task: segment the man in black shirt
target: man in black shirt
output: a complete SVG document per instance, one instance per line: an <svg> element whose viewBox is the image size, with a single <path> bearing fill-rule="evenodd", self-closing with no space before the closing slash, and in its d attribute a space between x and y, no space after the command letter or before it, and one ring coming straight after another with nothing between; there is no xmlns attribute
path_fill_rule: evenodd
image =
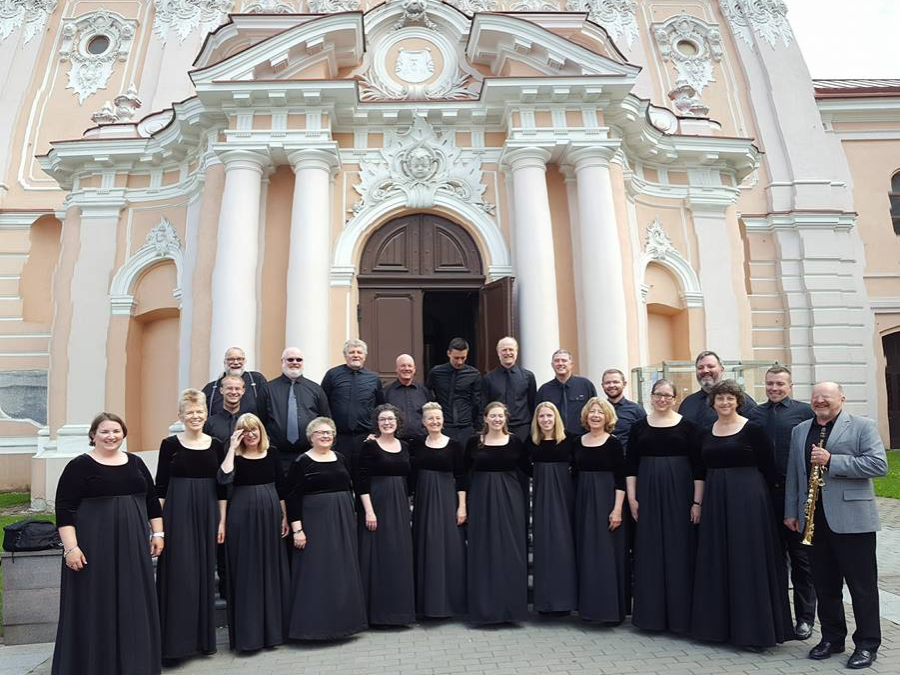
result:
<svg viewBox="0 0 900 675"><path fill-rule="evenodd" d="M633 424L646 416L646 412L640 404L629 400L624 397L624 389L627 384L624 374L620 369L608 369L603 373L601 385L608 400L612 404L617 416L617 420L613 435L621 442L623 450L627 450L628 437Z"/></svg>
<svg viewBox="0 0 900 675"><path fill-rule="evenodd" d="M220 392L220 388L223 377L227 375L235 375L241 377L245 385L245 398L240 401L240 413L250 412L258 416L263 423L267 425L268 405L268 390L266 378L259 372L245 370L246 357L244 351L238 347L231 347L225 352L224 363L224 372L219 378L206 384L203 391L207 398L207 407L210 417L223 408L223 400Z"/></svg>
<svg viewBox="0 0 900 675"><path fill-rule="evenodd" d="M570 352L564 349L558 349L553 353L551 364L556 375L555 378L541 385L537 392L535 405L544 402L551 402L556 406L564 423L566 432L580 435L586 432L581 423L581 412L586 402L598 394L594 385L588 378L573 375L574 361Z"/></svg>
<svg viewBox="0 0 900 675"><path fill-rule="evenodd" d="M424 439L427 433L422 424L422 406L432 399L431 394L424 385L415 381L416 367L413 357L407 354L402 354L396 358L396 368L397 380L384 387L384 401L393 405L401 411L402 419L402 426L399 438L407 442Z"/></svg>
<svg viewBox="0 0 900 675"><path fill-rule="evenodd" d="M533 373L517 364L518 344L514 338L507 336L497 342L497 352L501 365L486 374L482 380L481 402L483 407L495 401L503 402L509 410L508 429L523 442L528 438L535 405L536 393L536 382Z"/></svg>
<svg viewBox="0 0 900 675"><path fill-rule="evenodd" d="M241 406L245 391L244 380L238 374L227 374L221 378L218 391L218 398L223 402L216 413L209 415L204 427L204 432L224 443L227 451L237 418L243 413Z"/></svg>
<svg viewBox="0 0 900 675"><path fill-rule="evenodd" d="M774 445L778 477L772 492L773 504L778 521L784 521L785 485L790 448L790 441L793 428L804 421L814 417L811 405L791 399L792 385L791 371L783 366L777 365L768 369L765 375L767 401L752 410L748 418L761 425ZM801 535L782 525L778 527L783 555L790 560L790 571L793 589L793 599L795 622L795 632L798 639L805 640L811 636L814 622L816 601L807 547L801 544Z"/></svg>
<svg viewBox="0 0 900 675"><path fill-rule="evenodd" d="M457 337L451 340L447 351L449 362L431 368L426 381L426 388L433 393L434 398L442 406L445 423L444 432L449 436L464 446L473 433L482 426L480 401L481 383L481 376L478 370L466 363L469 347L465 339Z"/></svg>
<svg viewBox="0 0 900 675"><path fill-rule="evenodd" d="M708 405L708 394L712 387L722 379L724 374L724 367L718 355L711 351L702 351L695 360L696 377L701 389L685 398L679 407L678 412L684 417L692 421L704 430L710 430L717 419L717 414L713 408ZM744 397L745 401L738 411L741 416L748 417L757 404L753 398L745 392Z"/></svg>
<svg viewBox="0 0 900 675"><path fill-rule="evenodd" d="M374 408L384 402L382 384L378 374L363 367L367 356L367 345L363 340L351 339L345 342L343 348L345 363L334 367L328 370L322 382L322 388L326 394L337 430L336 449L350 458L354 476L358 465L358 456L365 438L375 430L373 416Z"/></svg>
<svg viewBox="0 0 900 675"><path fill-rule="evenodd" d="M296 347L287 347L283 352L281 361L282 375L268 382L268 388L270 407L267 429L271 442L279 451L285 473L293 461L310 447L306 434L306 426L318 416L332 417L327 397L323 389L316 383L304 377L303 372L304 360L303 353Z"/></svg>

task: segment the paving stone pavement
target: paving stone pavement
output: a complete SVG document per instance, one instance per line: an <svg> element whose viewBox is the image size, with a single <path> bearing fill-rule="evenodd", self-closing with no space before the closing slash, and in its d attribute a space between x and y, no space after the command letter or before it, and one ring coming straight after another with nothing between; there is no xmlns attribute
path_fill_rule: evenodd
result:
<svg viewBox="0 0 900 675"><path fill-rule="evenodd" d="M757 655L726 646L705 644L665 634L650 634L637 631L628 624L614 628L597 627L580 622L577 618L544 619L534 614L527 624L486 629L471 628L456 622L424 622L403 630L371 630L348 640L323 644L291 644L252 655L234 655L227 650L227 632L219 631L219 654L193 659L163 672L172 674L221 675L302 675L306 674L389 675L536 675L540 674L569 675L626 675L804 675L808 673L846 673L846 653L818 663L805 658L808 650L819 638L818 630L807 642L791 642ZM877 540L882 601L883 643L871 673L900 673L900 500L878 499L883 528ZM0 648L0 675L49 675L53 644ZM847 605L848 621L852 633L852 610Z"/></svg>

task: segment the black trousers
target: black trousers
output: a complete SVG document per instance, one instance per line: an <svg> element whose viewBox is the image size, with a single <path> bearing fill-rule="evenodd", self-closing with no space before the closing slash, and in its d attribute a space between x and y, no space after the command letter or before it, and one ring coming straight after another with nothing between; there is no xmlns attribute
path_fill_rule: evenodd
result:
<svg viewBox="0 0 900 675"><path fill-rule="evenodd" d="M776 484L772 491L773 506L777 520L777 526L783 555L790 564L790 574L793 590L793 605L795 622L805 621L811 625L814 623L816 607L816 595L813 580L809 555L810 548L802 544L802 533L792 531L783 525L785 496L784 480Z"/></svg>
<svg viewBox="0 0 900 675"><path fill-rule="evenodd" d="M814 538L810 553L813 580L818 601L818 613L823 640L840 643L845 640L847 629L843 603L842 588L845 580L849 588L856 625L853 641L857 648L876 650L881 644L880 613L877 580L876 537L875 532L842 534L834 533L829 527L820 501L816 507Z"/></svg>

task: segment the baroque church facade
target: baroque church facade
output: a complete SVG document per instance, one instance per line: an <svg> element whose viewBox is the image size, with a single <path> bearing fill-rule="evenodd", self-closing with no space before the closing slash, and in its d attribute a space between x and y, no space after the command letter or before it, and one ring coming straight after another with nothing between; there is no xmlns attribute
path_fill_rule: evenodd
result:
<svg viewBox="0 0 900 675"><path fill-rule="evenodd" d="M221 371L223 353L231 344L245 348L249 367L274 377L285 344L304 350L307 376L319 380L350 336L370 343L369 366L387 376L398 353L411 353L423 371L443 361L448 337L467 336L477 365L488 368L497 336L518 335L523 362L542 382L551 378L550 356L560 345L573 351L579 373L598 381L606 367L645 373L712 348L739 372L759 399L762 367L777 361L792 367L799 399L820 379L843 383L850 409L877 418L886 441L896 436L900 371L900 81L812 81L780 0L0 0L0 217L0 486L30 485L36 504L51 499L62 465L87 447L87 424L100 409L125 414L132 451L154 451L175 417L178 390L202 385Z"/></svg>

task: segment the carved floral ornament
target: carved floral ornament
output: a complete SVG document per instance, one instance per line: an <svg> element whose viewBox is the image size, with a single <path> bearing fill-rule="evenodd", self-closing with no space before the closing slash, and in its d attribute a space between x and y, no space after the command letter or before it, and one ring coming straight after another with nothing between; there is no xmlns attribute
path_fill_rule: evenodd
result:
<svg viewBox="0 0 900 675"><path fill-rule="evenodd" d="M70 63L67 88L72 89L79 98L79 103L83 103L85 99L100 89L105 89L113 71L116 62L125 62L131 49L137 22L126 18L102 8L94 12L72 19L63 19L63 36L62 45L59 53L60 61Z"/></svg>
<svg viewBox="0 0 900 675"><path fill-rule="evenodd" d="M677 250L674 246L664 229L658 218L647 226L644 250L645 255L655 260L664 260L674 254L678 254Z"/></svg>
<svg viewBox="0 0 900 675"><path fill-rule="evenodd" d="M295 12L295 8L291 3L280 0L249 0L244 3L242 7L242 12L249 14L253 13L264 14L289 14Z"/></svg>
<svg viewBox="0 0 900 675"><path fill-rule="evenodd" d="M486 187L482 182L481 158L463 159L461 150L455 145L455 132L451 130L445 132L439 137L431 125L422 117L417 117L411 127L403 133L387 131L385 135L385 146L379 152L381 159L360 161L360 182L353 187L361 198L351 209L356 214L398 195L405 195L405 206L412 208L428 208L434 206L439 192L471 204L488 213L493 213L494 205L482 201Z"/></svg>
<svg viewBox="0 0 900 675"><path fill-rule="evenodd" d="M22 33L23 43L27 43L37 34L43 31L50 17L57 5L57 0L0 0L0 43L14 31L24 26Z"/></svg>
<svg viewBox="0 0 900 675"><path fill-rule="evenodd" d="M602 26L613 40L616 41L623 36L629 48L638 36L638 28L636 16L637 4L634 0L567 0L566 9L575 12L587 12L589 19Z"/></svg>
<svg viewBox="0 0 900 675"><path fill-rule="evenodd" d="M361 9L360 0L308 0L309 9L311 13L320 14L355 11Z"/></svg>
<svg viewBox="0 0 900 675"><path fill-rule="evenodd" d="M714 80L714 63L720 62L723 57L720 33L717 26L712 26L686 13L682 13L654 29L654 36L663 60L674 64L679 79L689 83L700 96L707 85Z"/></svg>
<svg viewBox="0 0 900 675"><path fill-rule="evenodd" d="M154 0L155 14L153 31L161 40L166 41L170 31L174 31L181 42L196 29L205 34L219 26L234 6L234 0Z"/></svg>
<svg viewBox="0 0 900 675"><path fill-rule="evenodd" d="M787 18L788 5L782 0L719 0L720 6L724 15L728 20L734 33L752 47L754 45L753 32L762 38L774 49L779 37L786 48L790 45L794 36Z"/></svg>

